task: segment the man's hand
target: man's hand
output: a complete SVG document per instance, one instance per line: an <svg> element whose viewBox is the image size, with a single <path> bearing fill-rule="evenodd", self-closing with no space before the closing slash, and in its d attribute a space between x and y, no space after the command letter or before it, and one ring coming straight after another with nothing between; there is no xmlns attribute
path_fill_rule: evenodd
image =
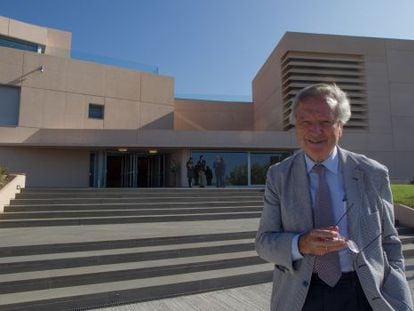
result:
<svg viewBox="0 0 414 311"><path fill-rule="evenodd" d="M314 229L307 233L300 236L298 244L299 251L304 255L313 255L320 256L324 255L328 253L337 251L347 247L346 241L342 238L340 238L337 227L330 227L324 228Z"/></svg>

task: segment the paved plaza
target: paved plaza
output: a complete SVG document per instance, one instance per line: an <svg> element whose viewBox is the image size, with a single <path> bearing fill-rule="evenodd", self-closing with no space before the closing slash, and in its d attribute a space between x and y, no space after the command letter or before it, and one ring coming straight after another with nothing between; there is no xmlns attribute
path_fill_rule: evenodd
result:
<svg viewBox="0 0 414 311"><path fill-rule="evenodd" d="M271 282L263 284L224 290L173 298L115 307L100 309L102 311L188 311L192 310L199 311L221 311L225 310L234 311L264 311L270 309ZM406 275L410 285L414 297L414 258L411 258L406 261Z"/></svg>

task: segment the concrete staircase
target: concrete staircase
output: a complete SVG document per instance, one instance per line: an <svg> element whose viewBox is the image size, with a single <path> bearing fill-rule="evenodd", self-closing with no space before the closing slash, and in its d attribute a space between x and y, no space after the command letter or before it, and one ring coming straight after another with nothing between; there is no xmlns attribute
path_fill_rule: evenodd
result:
<svg viewBox="0 0 414 311"><path fill-rule="evenodd" d="M272 277L272 265L258 258L254 250L254 238L262 206L262 191L258 189L192 189L26 189L14 199L0 216L0 276L0 310L82 310L241 286L270 282Z"/></svg>
<svg viewBox="0 0 414 311"><path fill-rule="evenodd" d="M25 310L84 310L190 294L269 282L272 278L272 265L259 259L254 250L254 238L262 207L262 189L194 189L26 189L16 197L0 216L0 311ZM404 245L404 253L411 266L414 262L414 230L407 228L399 228ZM407 272L407 278L414 278L414 268Z"/></svg>

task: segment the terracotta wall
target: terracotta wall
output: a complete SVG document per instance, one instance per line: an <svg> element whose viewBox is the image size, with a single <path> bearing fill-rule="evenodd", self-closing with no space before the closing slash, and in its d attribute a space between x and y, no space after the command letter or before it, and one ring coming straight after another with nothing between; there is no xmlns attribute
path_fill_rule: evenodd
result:
<svg viewBox="0 0 414 311"><path fill-rule="evenodd" d="M253 106L251 103L229 102L225 102L198 100L175 99L174 110L174 129L179 130L253 130Z"/></svg>

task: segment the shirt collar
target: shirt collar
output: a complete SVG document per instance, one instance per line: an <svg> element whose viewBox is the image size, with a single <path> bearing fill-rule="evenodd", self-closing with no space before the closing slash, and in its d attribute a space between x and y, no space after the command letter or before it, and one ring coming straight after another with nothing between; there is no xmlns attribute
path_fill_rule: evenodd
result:
<svg viewBox="0 0 414 311"><path fill-rule="evenodd" d="M338 172L339 160L338 153L336 145L335 147L330 155L323 162L319 163L322 164L330 171L335 174L339 173ZM310 172L315 164L317 164L317 163L310 159L305 152L305 159L307 172L310 173Z"/></svg>

